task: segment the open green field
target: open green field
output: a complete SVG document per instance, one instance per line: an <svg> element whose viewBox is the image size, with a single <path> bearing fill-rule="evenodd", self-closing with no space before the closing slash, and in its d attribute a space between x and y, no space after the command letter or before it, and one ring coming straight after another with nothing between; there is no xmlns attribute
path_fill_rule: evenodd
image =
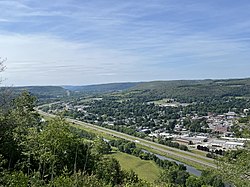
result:
<svg viewBox="0 0 250 187"><path fill-rule="evenodd" d="M127 171L132 170L137 174L138 174L139 178L143 179L149 182L154 182L158 177L159 176L162 169L161 169L152 161L141 160L140 158L124 153L117 151L110 155L112 156L118 160L122 168L122 169L127 170Z"/></svg>

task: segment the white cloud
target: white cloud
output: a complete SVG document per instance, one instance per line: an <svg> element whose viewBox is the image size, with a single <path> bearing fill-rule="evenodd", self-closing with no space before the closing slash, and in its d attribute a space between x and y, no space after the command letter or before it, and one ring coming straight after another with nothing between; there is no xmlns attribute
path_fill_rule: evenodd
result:
<svg viewBox="0 0 250 187"><path fill-rule="evenodd" d="M8 58L6 63L7 69L4 74L7 78L9 84L13 83L17 85L24 84L64 84L68 83L73 84L84 84L92 82L95 80L104 81L105 75L115 75L116 72L121 73L126 70L133 69L139 60L138 57L132 54L124 53L118 50L101 48L96 45L88 43L82 44L72 42L68 42L60 39L49 36L29 35L0 35L0 41L5 45L0 45L1 54Z"/></svg>
<svg viewBox="0 0 250 187"><path fill-rule="evenodd" d="M250 68L249 59L249 14L248 7L243 4L237 4L237 7L231 6L227 3L219 5L216 0L203 2L197 1L170 1L166 0L120 1L115 0L103 1L96 0L90 1L79 1L75 2L68 0L42 1L21 0L17 1L0 1L0 52L2 57L8 57L7 65L8 69L4 74L8 79L7 84L80 84L104 82L133 81L156 79L203 78L209 78L234 76L248 76L246 69Z"/></svg>

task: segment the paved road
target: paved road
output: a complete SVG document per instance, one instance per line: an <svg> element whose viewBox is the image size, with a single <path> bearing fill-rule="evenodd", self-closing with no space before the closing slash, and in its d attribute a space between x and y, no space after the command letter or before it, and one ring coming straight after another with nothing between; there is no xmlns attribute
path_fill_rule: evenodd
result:
<svg viewBox="0 0 250 187"><path fill-rule="evenodd" d="M211 163L212 159L199 155L189 152L170 147L153 142L129 135L119 132L109 129L98 126L91 124L79 121L74 119L66 118L67 121L70 122L95 130L101 132L117 137L125 139L129 141L131 141L136 142L136 143L150 148L171 156L187 160L201 165L202 166L207 167L216 168L216 165ZM55 117L56 115L46 113L40 110L36 110L42 115L51 117Z"/></svg>

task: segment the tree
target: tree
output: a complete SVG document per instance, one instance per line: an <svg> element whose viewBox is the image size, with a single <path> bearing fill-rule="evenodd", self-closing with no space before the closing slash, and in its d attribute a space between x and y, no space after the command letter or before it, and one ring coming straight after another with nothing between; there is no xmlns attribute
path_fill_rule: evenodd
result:
<svg viewBox="0 0 250 187"><path fill-rule="evenodd" d="M238 186L243 187L248 187L250 182L250 148L249 143L246 148L243 150L231 151L229 152L223 157L218 161L218 170L219 172L223 177L226 182L233 184L238 187Z"/></svg>
<svg viewBox="0 0 250 187"><path fill-rule="evenodd" d="M176 166L172 166L168 169L164 170L161 174L159 178L159 182L163 183L172 184L177 184L183 186L185 185L186 181L189 176L189 174L185 171L181 170L177 167Z"/></svg>
<svg viewBox="0 0 250 187"><path fill-rule="evenodd" d="M103 140L104 139L99 137L95 139L94 142L92 150L93 155L94 154L101 155L110 153L111 151L111 146L107 142Z"/></svg>
<svg viewBox="0 0 250 187"><path fill-rule="evenodd" d="M70 176L66 174L65 175L61 175L57 177L51 182L50 182L48 186L51 187L74 187L78 186L95 187L101 187L105 186L105 182L99 179L95 176L94 175L88 176L89 175L84 175L84 173L82 173L78 172Z"/></svg>
<svg viewBox="0 0 250 187"><path fill-rule="evenodd" d="M122 171L119 163L116 159L107 157L105 157L99 162L96 168L96 170L95 172L98 178L99 178L106 182L106 184L110 184L113 186L116 184L122 184L123 180L123 175L124 177L123 171Z"/></svg>
<svg viewBox="0 0 250 187"><path fill-rule="evenodd" d="M79 170L89 173L93 170L95 159L99 160L96 155L91 155L91 143L80 138L75 134L72 133L67 122L61 118L56 118L50 121L49 121L47 125L43 128L41 132L35 133L33 128L30 129L30 133L25 142L26 148L24 153L32 152L32 157L34 162L32 166L36 166L35 169L39 171L43 180L45 176L47 176L46 180L50 179L51 181L56 176L61 175L65 167L74 174Z"/></svg>
<svg viewBox="0 0 250 187"><path fill-rule="evenodd" d="M214 187L223 187L225 186L222 180L221 173L216 173L213 171L207 170L203 170L205 171L202 171L201 177L200 179L202 184L205 185L210 185Z"/></svg>
<svg viewBox="0 0 250 187"><path fill-rule="evenodd" d="M186 187L201 187L201 181L197 178L193 176L189 176L187 180L186 181Z"/></svg>
<svg viewBox="0 0 250 187"><path fill-rule="evenodd" d="M0 136L1 134L0 143L0 152L7 161L7 168L12 169L16 163L21 161L23 157L21 154L22 152L21 142L22 142L24 137L27 133L28 128L39 125L40 118L36 112L33 109L35 103L35 99L26 92L25 92L10 102L10 106L7 111L0 112Z"/></svg>

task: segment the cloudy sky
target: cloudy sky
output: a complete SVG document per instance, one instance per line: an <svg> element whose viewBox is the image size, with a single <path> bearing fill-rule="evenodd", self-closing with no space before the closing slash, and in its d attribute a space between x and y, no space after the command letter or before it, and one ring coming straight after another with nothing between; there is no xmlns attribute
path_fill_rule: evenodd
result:
<svg viewBox="0 0 250 187"><path fill-rule="evenodd" d="M209 0L205 1L197 0L91 0L15 0L0 0L0 57L8 59L4 64L8 67L0 76L5 80L1 85L80 85L115 82L161 80L186 79L231 78L250 77L250 0Z"/></svg>

